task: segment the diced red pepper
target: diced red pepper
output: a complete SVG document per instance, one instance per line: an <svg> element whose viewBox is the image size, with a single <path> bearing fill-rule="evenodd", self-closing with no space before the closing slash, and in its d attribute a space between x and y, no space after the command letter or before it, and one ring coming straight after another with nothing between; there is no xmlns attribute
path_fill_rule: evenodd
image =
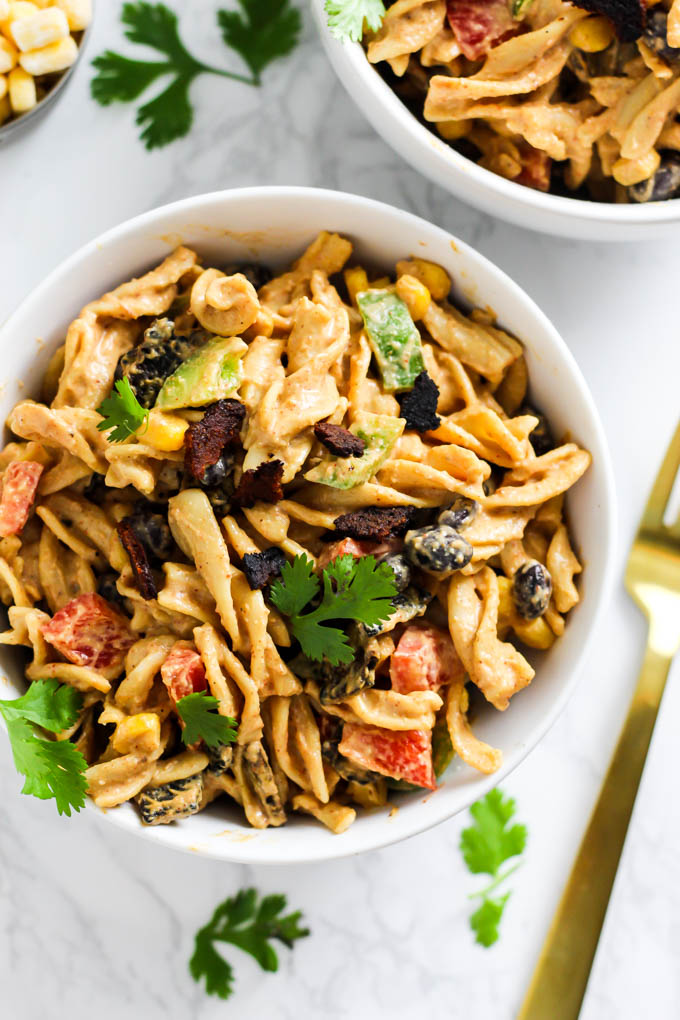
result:
<svg viewBox="0 0 680 1020"><path fill-rule="evenodd" d="M341 754L361 767L389 777L434 790L436 785L432 762L431 733L424 730L392 731L376 727L367 727L344 723L342 739L338 749Z"/></svg>
<svg viewBox="0 0 680 1020"><path fill-rule="evenodd" d="M161 677L172 699L175 703L182 698L193 693L207 690L207 682L205 670L201 657L194 649L177 642L171 649L165 661L161 667Z"/></svg>
<svg viewBox="0 0 680 1020"><path fill-rule="evenodd" d="M15 461L8 466L2 480L2 495L0 499L0 539L20 533L25 525L35 498L36 491L44 465L33 461Z"/></svg>
<svg viewBox="0 0 680 1020"><path fill-rule="evenodd" d="M514 181L537 190L546 192L550 189L552 160L546 153L526 144L520 151L522 166L522 171Z"/></svg>
<svg viewBox="0 0 680 1020"><path fill-rule="evenodd" d="M447 14L449 23L462 53L469 59L478 60L488 52L494 44L518 31L519 25L513 18L508 0L447 0Z"/></svg>
<svg viewBox="0 0 680 1020"><path fill-rule="evenodd" d="M119 613L104 599L96 593L86 593L73 599L60 609L42 629L43 637L73 664L100 669L121 667L126 653L135 640L127 619Z"/></svg>
<svg viewBox="0 0 680 1020"><path fill-rule="evenodd" d="M435 626L417 626L411 625L405 629L390 660L390 674L392 690L404 694L419 690L436 690L443 685L461 677L465 672L449 634Z"/></svg>
<svg viewBox="0 0 680 1020"><path fill-rule="evenodd" d="M345 537L338 541L327 546L320 555L317 568L322 569L341 555L350 555L357 559L369 555L378 556L386 554L399 547L400 543L395 541L377 542L366 540L357 540L349 537Z"/></svg>

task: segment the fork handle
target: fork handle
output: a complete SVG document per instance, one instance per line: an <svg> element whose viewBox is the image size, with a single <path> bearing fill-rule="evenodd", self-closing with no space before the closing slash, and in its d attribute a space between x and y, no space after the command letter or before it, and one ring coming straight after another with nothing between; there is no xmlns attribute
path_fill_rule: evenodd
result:
<svg viewBox="0 0 680 1020"><path fill-rule="evenodd" d="M620 858L672 657L655 649L650 641L647 647L638 683L615 751L569 878L542 949L531 983L517 1020L577 1020L581 1007Z"/></svg>

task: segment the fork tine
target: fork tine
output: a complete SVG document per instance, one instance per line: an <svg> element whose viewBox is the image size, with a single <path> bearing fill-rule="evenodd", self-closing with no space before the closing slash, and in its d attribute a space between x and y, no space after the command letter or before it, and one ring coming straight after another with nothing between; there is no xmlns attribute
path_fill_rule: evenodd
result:
<svg viewBox="0 0 680 1020"><path fill-rule="evenodd" d="M643 514L640 525L640 530L655 530L662 527L665 510L673 487L680 463L680 422L670 442L663 460L658 472Z"/></svg>

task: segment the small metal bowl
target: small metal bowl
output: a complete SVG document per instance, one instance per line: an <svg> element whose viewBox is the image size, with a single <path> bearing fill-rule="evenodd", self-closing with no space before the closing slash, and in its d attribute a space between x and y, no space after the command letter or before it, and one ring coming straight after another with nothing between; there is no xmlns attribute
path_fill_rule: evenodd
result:
<svg viewBox="0 0 680 1020"><path fill-rule="evenodd" d="M0 144L20 136L23 132L36 124L44 114L48 112L63 94L68 83L80 61L94 20L94 4L93 6L93 15L89 25L82 31L80 40L78 44L78 54L73 64L64 71L54 75L56 81L42 99L28 112L4 122L0 127Z"/></svg>

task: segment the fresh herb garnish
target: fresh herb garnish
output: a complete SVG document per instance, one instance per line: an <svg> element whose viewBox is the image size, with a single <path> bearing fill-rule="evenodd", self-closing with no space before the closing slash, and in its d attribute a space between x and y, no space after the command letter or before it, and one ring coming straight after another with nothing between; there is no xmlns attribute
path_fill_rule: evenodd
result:
<svg viewBox="0 0 680 1020"><path fill-rule="evenodd" d="M234 974L232 966L215 950L214 942L229 943L250 954L263 970L273 972L278 970L278 958L269 941L277 939L289 948L293 948L295 940L308 935L310 930L299 926L301 915L300 910L281 917L286 905L286 897L282 895L267 895L258 902L257 892L253 888L240 891L217 907L209 923L200 929L196 935L194 952L189 963L190 972L197 983L204 977L206 993L228 999L233 991Z"/></svg>
<svg viewBox="0 0 680 1020"><path fill-rule="evenodd" d="M196 692L179 699L176 704L177 710L185 725L182 731L182 739L187 746L201 739L213 750L217 750L223 745L232 743L236 739L235 720L230 717L221 715L217 712L218 700L213 696L200 692Z"/></svg>
<svg viewBox="0 0 680 1020"><path fill-rule="evenodd" d="M135 101L160 76L173 76L166 89L137 110L137 123L143 128L140 137L149 150L164 146L189 133L193 119L193 108L188 94L194 78L204 73L214 74L250 85L259 85L261 72L272 61L291 52L297 44L301 27L300 11L290 5L290 0L238 0L243 13L221 10L216 13L224 42L240 55L251 71L250 76L210 66L196 59L186 48L180 38L177 15L164 4L142 1L123 4L121 20L126 27L125 35L132 42L150 46L166 58L158 61L134 60L108 49L92 61L97 73L91 83L91 95L101 105Z"/></svg>
<svg viewBox="0 0 680 1020"><path fill-rule="evenodd" d="M272 585L270 597L274 605L289 618L290 629L299 642L305 657L319 661L325 657L332 665L351 662L355 653L341 629L322 625L327 621L352 620L360 622L369 627L377 625L386 620L393 611L391 600L397 593L393 572L387 564L378 564L371 555L356 559L350 555L341 555L325 567L322 574L323 594L320 603L313 609L303 614L302 610L319 594L320 582L314 571L313 563L305 556L296 556L292 563L283 565L280 578Z"/></svg>
<svg viewBox="0 0 680 1020"><path fill-rule="evenodd" d="M359 41L362 37L365 27L372 31L377 31L380 27L386 12L382 0L326 0L325 7L329 28L332 35L342 41Z"/></svg>
<svg viewBox="0 0 680 1020"><path fill-rule="evenodd" d="M510 893L494 899L489 895L505 881L518 867L518 862L503 873L499 873L504 862L521 854L525 847L527 835L526 826L521 824L507 825L517 809L514 799L504 796L500 789L494 789L469 809L475 824L461 832L460 849L469 871L474 874L484 873L490 875L493 880L490 885L472 895L473 898L482 897L482 904L470 917L470 925L476 936L476 942L486 947L491 946L499 937L499 924Z"/></svg>
<svg viewBox="0 0 680 1020"><path fill-rule="evenodd" d="M43 799L55 798L59 814L71 815L71 807L78 811L84 806L87 782L83 774L87 768L87 762L81 753L68 741L54 741L36 736L34 724L49 732L57 733L75 724L82 706L82 694L67 685L61 685L54 679L34 681L24 696L11 701L0 701L0 712L6 723L15 765L19 773L26 778L22 792Z"/></svg>
<svg viewBox="0 0 680 1020"><path fill-rule="evenodd" d="M135 433L148 419L149 412L140 405L132 389L128 379L125 377L116 381L115 387L116 392L112 391L96 410L104 419L96 425L99 431L111 431L107 438L109 442L122 442Z"/></svg>

